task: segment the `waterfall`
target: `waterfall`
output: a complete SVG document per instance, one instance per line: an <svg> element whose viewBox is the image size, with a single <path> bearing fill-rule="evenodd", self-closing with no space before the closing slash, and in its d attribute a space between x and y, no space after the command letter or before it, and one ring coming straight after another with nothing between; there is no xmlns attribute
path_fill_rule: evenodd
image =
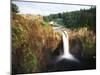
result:
<svg viewBox="0 0 100 75"><path fill-rule="evenodd" d="M63 54L58 56L55 61L58 62L62 60L62 59L66 59L74 61L79 62L78 59L75 58L69 51L69 39L67 31L61 30L62 27L55 27L57 28L53 27L54 31L61 33L62 37L63 42L62 40L63 44Z"/></svg>
<svg viewBox="0 0 100 75"><path fill-rule="evenodd" d="M59 60L66 59L74 61L78 61L69 51L69 42L68 33L66 31L62 31L62 35L63 43L63 55L59 56Z"/></svg>
<svg viewBox="0 0 100 75"><path fill-rule="evenodd" d="M67 35L65 31L63 32L62 32L63 44L64 55L70 57L71 56L69 52L69 46L68 37L68 33Z"/></svg>

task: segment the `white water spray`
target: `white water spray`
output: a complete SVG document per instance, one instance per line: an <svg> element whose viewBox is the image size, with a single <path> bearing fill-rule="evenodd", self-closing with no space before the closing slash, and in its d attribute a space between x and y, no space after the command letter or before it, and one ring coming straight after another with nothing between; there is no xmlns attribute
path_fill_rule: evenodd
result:
<svg viewBox="0 0 100 75"><path fill-rule="evenodd" d="M62 32L63 45L63 51L64 49L63 54L64 55L59 56L59 60L66 59L78 62L78 61L69 51L69 42L68 33L65 31Z"/></svg>

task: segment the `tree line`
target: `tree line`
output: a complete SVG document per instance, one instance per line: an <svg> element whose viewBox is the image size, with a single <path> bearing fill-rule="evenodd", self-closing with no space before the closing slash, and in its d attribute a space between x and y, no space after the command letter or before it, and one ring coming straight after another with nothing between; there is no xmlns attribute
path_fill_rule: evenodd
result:
<svg viewBox="0 0 100 75"><path fill-rule="evenodd" d="M55 14L51 14L48 16L44 16L44 20L48 22L51 21L55 21L68 28L72 28L73 29L74 28L87 27L91 29L95 32L96 30L96 7L95 6L91 6L91 8L87 9L81 9L78 11L66 12Z"/></svg>
<svg viewBox="0 0 100 75"><path fill-rule="evenodd" d="M95 32L96 32L96 7L95 6L91 6L91 8L87 9L81 9L78 11L64 12L56 14L51 14L48 16L43 16L44 21L47 22L54 21L58 23L60 25L62 25L68 28L74 29L73 28L87 27ZM19 9L19 8L16 4L12 3L12 14L20 12Z"/></svg>

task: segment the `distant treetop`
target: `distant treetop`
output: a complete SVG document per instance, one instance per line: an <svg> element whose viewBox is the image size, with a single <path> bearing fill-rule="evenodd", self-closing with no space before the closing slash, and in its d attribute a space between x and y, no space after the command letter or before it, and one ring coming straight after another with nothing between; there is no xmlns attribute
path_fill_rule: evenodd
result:
<svg viewBox="0 0 100 75"><path fill-rule="evenodd" d="M19 8L16 4L12 3L12 12L17 13L19 12Z"/></svg>

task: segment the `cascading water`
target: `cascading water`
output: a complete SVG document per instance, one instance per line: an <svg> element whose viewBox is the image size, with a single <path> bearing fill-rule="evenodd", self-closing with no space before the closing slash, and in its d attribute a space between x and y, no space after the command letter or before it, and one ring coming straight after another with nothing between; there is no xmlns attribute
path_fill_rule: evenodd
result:
<svg viewBox="0 0 100 75"><path fill-rule="evenodd" d="M79 61L69 52L69 42L68 33L66 31L62 31L62 35L63 43L63 55L59 56L58 60L66 59L74 61L78 61L77 62Z"/></svg>
<svg viewBox="0 0 100 75"><path fill-rule="evenodd" d="M49 64L48 64L47 68L49 72L52 71L58 71L62 70L60 71L65 70L69 70L80 69L81 64L79 60L77 59L70 53L69 48L69 40L67 31L64 31L60 29L56 29L55 31L61 33L62 37L62 41L61 44L62 44L60 48L61 49L56 49L58 50L62 53L59 53L59 55L55 57L54 56L54 60L53 58ZM63 47L63 48L62 49L62 47Z"/></svg>

